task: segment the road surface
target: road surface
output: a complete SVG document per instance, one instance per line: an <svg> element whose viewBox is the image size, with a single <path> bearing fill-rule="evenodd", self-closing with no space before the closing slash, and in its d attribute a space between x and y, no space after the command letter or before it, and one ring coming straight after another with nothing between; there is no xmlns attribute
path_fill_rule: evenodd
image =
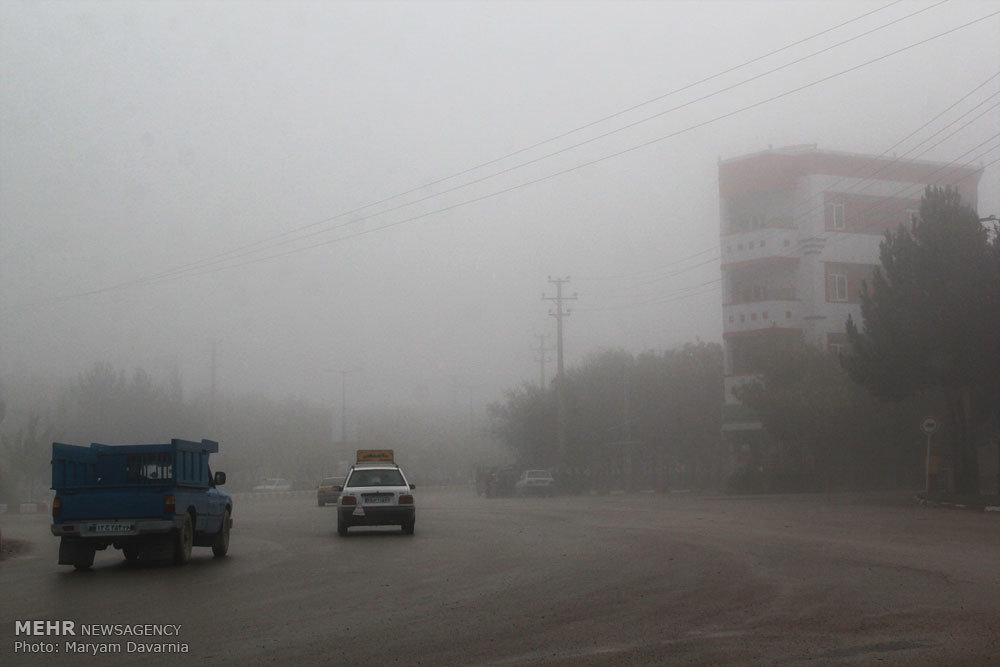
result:
<svg viewBox="0 0 1000 667"><path fill-rule="evenodd" d="M57 565L57 544L44 515L2 518L3 535L34 541L32 552L0 562L0 664L290 664L407 665L804 664L1000 665L1000 515L915 506L907 495L799 495L746 498L674 493L522 499L485 499L464 488L417 490L418 515L414 537L379 528L337 537L334 507L318 508L312 496L267 500L236 498L230 557L215 560L208 548L197 548L187 567L126 565L119 551L98 552L92 572ZM81 626L181 626L170 636L79 636ZM78 635L16 636L16 620L72 620ZM59 653L14 653L17 642L52 645ZM94 656L67 650L68 642L78 650L123 650ZM155 646L187 653L136 653Z"/></svg>

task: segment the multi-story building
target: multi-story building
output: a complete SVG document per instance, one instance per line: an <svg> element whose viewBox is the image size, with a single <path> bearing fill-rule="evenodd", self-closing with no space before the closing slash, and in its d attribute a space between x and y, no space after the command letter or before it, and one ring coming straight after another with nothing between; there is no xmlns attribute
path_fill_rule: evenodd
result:
<svg viewBox="0 0 1000 667"><path fill-rule="evenodd" d="M976 206L980 167L825 151L811 145L770 150L719 162L722 300L726 402L722 437L732 446L735 467L766 457L766 437L754 413L734 398L732 389L756 376L759 352L794 338L836 352L846 344L845 322L850 314L860 326L860 288L879 262L879 247L885 232L910 223L917 215L926 185L955 186L964 201Z"/></svg>

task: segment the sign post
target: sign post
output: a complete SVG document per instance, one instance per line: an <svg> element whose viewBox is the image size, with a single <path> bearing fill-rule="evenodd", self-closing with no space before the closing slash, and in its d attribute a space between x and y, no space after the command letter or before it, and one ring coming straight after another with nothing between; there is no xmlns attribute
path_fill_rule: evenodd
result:
<svg viewBox="0 0 1000 667"><path fill-rule="evenodd" d="M933 433L938 429L938 422L936 418L932 416L928 416L922 421L920 426L926 435L927 439L925 466L925 493L931 493L931 481L932 475L936 477L938 470L938 460L936 456L932 461L931 452L931 441Z"/></svg>

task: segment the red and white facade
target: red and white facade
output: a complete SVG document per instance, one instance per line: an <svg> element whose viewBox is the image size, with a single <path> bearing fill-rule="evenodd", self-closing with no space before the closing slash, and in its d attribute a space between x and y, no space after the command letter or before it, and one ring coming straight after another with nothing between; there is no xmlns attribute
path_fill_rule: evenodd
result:
<svg viewBox="0 0 1000 667"><path fill-rule="evenodd" d="M849 314L860 324L859 288L879 262L879 247L885 233L911 221L917 215L926 185L955 186L965 202L976 204L981 169L970 166L823 151L812 145L770 150L719 162L723 338L725 351L726 416L722 430L736 443L761 427L732 395L732 388L755 377L755 349L775 337L800 337L817 348L835 350L846 343L845 324Z"/></svg>

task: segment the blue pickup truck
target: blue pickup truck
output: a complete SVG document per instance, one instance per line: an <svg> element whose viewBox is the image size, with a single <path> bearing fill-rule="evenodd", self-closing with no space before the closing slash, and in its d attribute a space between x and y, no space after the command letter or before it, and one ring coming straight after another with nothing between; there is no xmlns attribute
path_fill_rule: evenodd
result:
<svg viewBox="0 0 1000 667"><path fill-rule="evenodd" d="M56 492L52 505L52 534L61 538L58 562L87 570L93 563L95 552L111 546L122 551L127 560L172 560L179 565L188 561L193 546L210 546L216 558L225 556L228 551L233 510L231 496L217 488L225 483L225 472L210 473L209 455L218 452L218 442L207 440L197 442L174 439L164 444L116 445L92 444L88 447L52 443L52 487Z"/></svg>

